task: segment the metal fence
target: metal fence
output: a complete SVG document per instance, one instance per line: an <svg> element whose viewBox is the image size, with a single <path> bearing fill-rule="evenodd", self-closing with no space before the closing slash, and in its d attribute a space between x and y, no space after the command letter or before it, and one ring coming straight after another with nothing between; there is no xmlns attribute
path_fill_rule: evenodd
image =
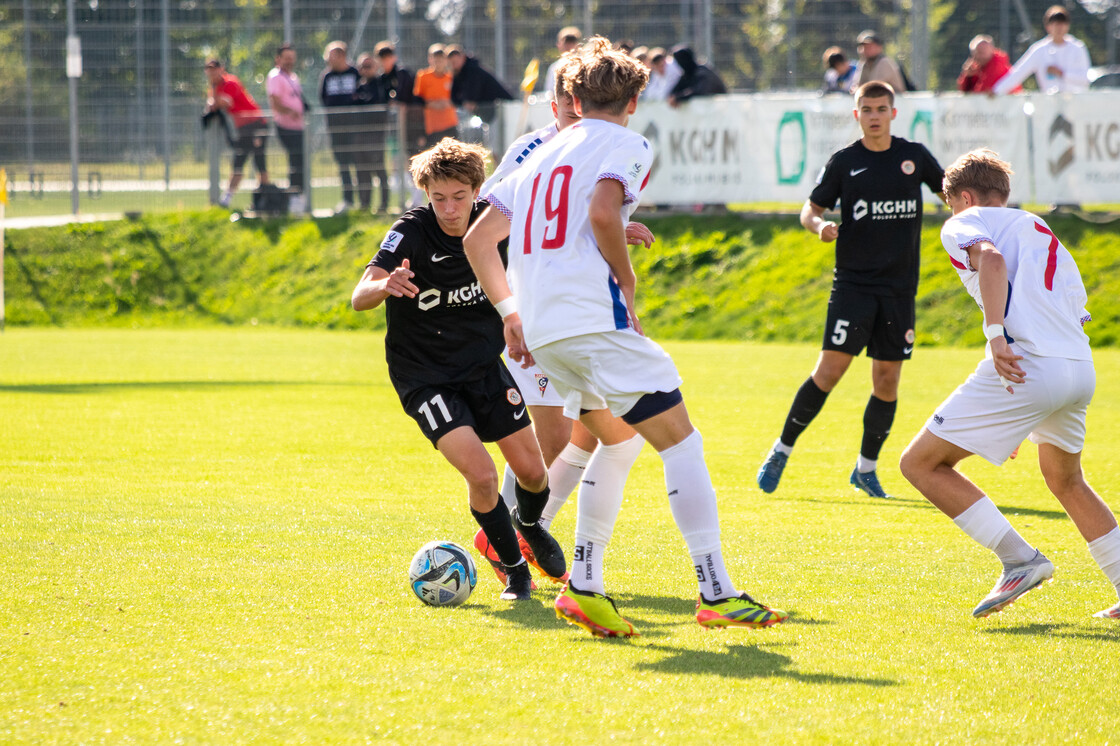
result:
<svg viewBox="0 0 1120 746"><path fill-rule="evenodd" d="M901 59L920 88L951 90L973 33L988 32L1014 57L1042 35L1041 16L1052 0L995 0L983 4L962 0L669 0L635 3L616 0L534 0L334 0L213 0L3 0L0 6L0 166L7 166L13 198L8 215L172 209L205 205L209 200L209 146L200 119L207 86L202 67L206 56L220 56L262 106L268 104L263 85L277 45L290 40L299 56L297 71L313 105L326 43L341 38L357 51L370 50L379 39L395 39L402 64L414 70L425 65L425 51L432 42L459 42L515 91L528 61L537 56L543 67L556 57L555 34L564 25L645 46L691 45L737 91L816 89L823 73L821 52L836 43L854 56L854 38L863 28L875 28L887 41L887 53ZM1073 34L1088 44L1095 64L1116 63L1120 0L1085 0L1071 4ZM319 206L337 201L337 172L317 106L309 132L311 177ZM81 78L67 79L68 36L81 45ZM284 174L283 154L274 139L270 152L270 173Z"/></svg>

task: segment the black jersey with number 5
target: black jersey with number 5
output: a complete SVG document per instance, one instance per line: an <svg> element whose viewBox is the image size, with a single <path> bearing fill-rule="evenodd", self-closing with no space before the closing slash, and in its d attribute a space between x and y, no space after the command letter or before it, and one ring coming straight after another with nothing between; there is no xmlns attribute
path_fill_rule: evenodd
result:
<svg viewBox="0 0 1120 746"><path fill-rule="evenodd" d="M859 140L834 154L824 168L809 198L815 204L830 210L840 200L841 218L836 246L835 282L857 286L880 295L914 295L917 289L920 260L920 235L923 211L922 184L926 184L935 193L942 191L943 169L924 145L893 136L890 148L884 151L870 151Z"/></svg>
<svg viewBox="0 0 1120 746"><path fill-rule="evenodd" d="M389 296L386 301L386 358L391 380L401 396L420 386L473 380L483 376L504 350L503 321L484 293L465 256L461 237L450 236L443 232L430 205L411 209L395 222L369 264L390 273L408 259L414 276L410 281L420 289L415 298ZM470 220L472 224L488 205L481 202L474 204ZM504 263L506 259L506 242L498 246Z"/></svg>

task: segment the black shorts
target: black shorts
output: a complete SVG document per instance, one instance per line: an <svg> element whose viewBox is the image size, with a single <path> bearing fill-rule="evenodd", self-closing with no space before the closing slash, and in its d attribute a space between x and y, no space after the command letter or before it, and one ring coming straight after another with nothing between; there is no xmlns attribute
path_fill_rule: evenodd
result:
<svg viewBox="0 0 1120 746"><path fill-rule="evenodd" d="M471 427L483 442L496 442L530 425L530 418L517 385L500 358L496 358L495 363L483 378L462 383L427 385L413 389L400 399L405 411L416 420L421 430L434 446L440 438L459 427Z"/></svg>
<svg viewBox="0 0 1120 746"><path fill-rule="evenodd" d="M915 301L913 296L889 296L872 294L851 286L834 286L830 296L822 349L838 351L857 356L866 346L868 357L879 360L898 361L910 359L914 344Z"/></svg>

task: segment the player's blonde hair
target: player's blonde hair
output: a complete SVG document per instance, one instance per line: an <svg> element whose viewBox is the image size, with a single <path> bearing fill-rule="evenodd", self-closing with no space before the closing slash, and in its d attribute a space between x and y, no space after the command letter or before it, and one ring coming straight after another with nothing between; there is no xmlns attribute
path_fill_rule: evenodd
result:
<svg viewBox="0 0 1120 746"><path fill-rule="evenodd" d="M570 99L571 95L566 86L566 81L569 68L574 69L578 64L578 48L564 53L560 58L560 63L556 68L554 75L554 91L557 96L564 96Z"/></svg>
<svg viewBox="0 0 1120 746"><path fill-rule="evenodd" d="M445 137L433 147L416 155L410 160L410 172L415 183L425 192L434 181L453 180L470 185L472 189L478 190L484 181L487 151L479 145L464 143L449 137Z"/></svg>
<svg viewBox="0 0 1120 746"><path fill-rule="evenodd" d="M622 51L612 49L610 41L602 36L596 36L587 41L576 53L575 62L566 67L564 78L564 90L575 98L579 99L584 110L601 111L614 115L622 113L631 99L641 93L648 81L649 73L643 64Z"/></svg>
<svg viewBox="0 0 1120 746"><path fill-rule="evenodd" d="M965 190L971 191L985 203L997 199L1002 205L1010 195L1010 176L1013 172L1009 163L999 158L995 152L982 147L961 156L944 170L943 191L946 197L956 197Z"/></svg>

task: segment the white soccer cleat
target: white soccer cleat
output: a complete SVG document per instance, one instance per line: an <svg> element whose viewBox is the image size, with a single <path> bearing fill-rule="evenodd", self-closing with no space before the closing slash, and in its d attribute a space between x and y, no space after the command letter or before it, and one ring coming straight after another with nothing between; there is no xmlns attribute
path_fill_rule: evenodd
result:
<svg viewBox="0 0 1120 746"><path fill-rule="evenodd" d="M1034 588L1051 579L1054 571L1053 565L1046 557L1036 550L1035 558L1027 562L1004 570L994 587L972 612L974 617L986 617L993 613L1000 611Z"/></svg>

